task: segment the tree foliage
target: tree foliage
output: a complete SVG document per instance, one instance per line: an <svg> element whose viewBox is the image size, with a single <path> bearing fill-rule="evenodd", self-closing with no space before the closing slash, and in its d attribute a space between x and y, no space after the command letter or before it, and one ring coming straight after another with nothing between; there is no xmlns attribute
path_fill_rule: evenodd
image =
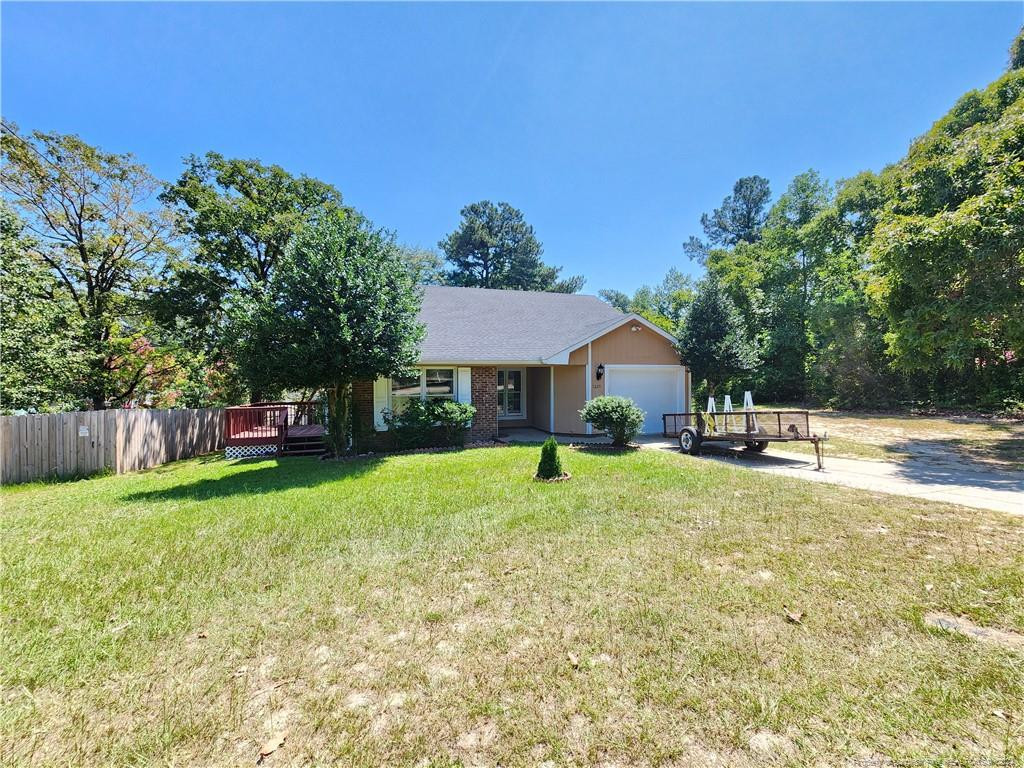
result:
<svg viewBox="0 0 1024 768"><path fill-rule="evenodd" d="M400 254L410 269L418 285L441 285L445 284L444 260L437 251L418 247L399 246Z"/></svg>
<svg viewBox="0 0 1024 768"><path fill-rule="evenodd" d="M553 435L546 439L541 448L541 454L536 474L537 478L548 480L558 479L564 477L564 470L562 466L558 451L558 445Z"/></svg>
<svg viewBox="0 0 1024 768"><path fill-rule="evenodd" d="M1011 71L1024 68L1024 28L1023 26L1017 36L1012 43L1009 52L1008 71Z"/></svg>
<svg viewBox="0 0 1024 768"><path fill-rule="evenodd" d="M631 296L620 291L612 289L605 289L597 292L601 299L624 312L638 314L667 331L676 334L693 299L694 289L692 280L676 268L671 268L662 282L654 286L642 286Z"/></svg>
<svg viewBox="0 0 1024 768"><path fill-rule="evenodd" d="M151 309L166 330L194 355L196 364L189 367L185 390L193 393L208 392L217 399L242 397L244 381L236 368L235 341L239 330L231 324L230 307L265 291L293 239L305 227L344 208L340 192L332 186L314 178L293 175L277 165L267 165L257 160L228 158L212 151L202 157L188 156L181 176L163 189L159 199L173 211L176 232L187 245L182 257L167 264L163 283L151 301Z"/></svg>
<svg viewBox="0 0 1024 768"><path fill-rule="evenodd" d="M731 378L752 370L757 361L755 347L748 335L739 312L717 280L712 277L702 281L699 285L678 342L679 353L697 381L706 381L710 393L714 394L716 389Z"/></svg>
<svg viewBox="0 0 1024 768"><path fill-rule="evenodd" d="M295 176L276 165L266 165L256 160L228 158L210 151L204 157L190 156L179 179L162 192L160 199L174 209L178 231L190 239L193 248L190 267L206 270L209 286L258 292L266 285L295 235L306 224L342 207L342 196L333 186L306 176Z"/></svg>
<svg viewBox="0 0 1024 768"><path fill-rule="evenodd" d="M80 406L80 385L87 377L86 360L78 341L82 338L80 317L60 286L56 274L35 254L36 242L24 232L24 223L5 202L0 201L0 348L3 352L3 364L0 368L0 407L4 410L27 410L44 411L73 409Z"/></svg>
<svg viewBox="0 0 1024 768"><path fill-rule="evenodd" d="M240 296L231 309L233 328L237 330L236 353L241 374L253 392L294 389L323 389L328 392L329 432L335 452L346 451L350 425L349 410L350 385L354 380L398 376L416 363L422 328L417 322L419 299L413 276L390 237L353 212L336 211L299 230L276 265L265 291Z"/></svg>
<svg viewBox="0 0 1024 768"><path fill-rule="evenodd" d="M891 195L882 204L869 248L873 268L870 283L871 295L886 323L888 351L897 367L913 372L939 367L966 371L981 367L1002 367L1024 356L1024 70L1011 71L981 92L969 92L912 147L906 158L882 173Z"/></svg>
<svg viewBox="0 0 1024 768"><path fill-rule="evenodd" d="M771 194L769 180L757 175L738 179L734 185L732 194L724 198L721 206L701 216L701 225L708 240L712 245L730 247L742 242L753 243L760 239L761 231L765 224Z"/></svg>
<svg viewBox="0 0 1024 768"><path fill-rule="evenodd" d="M106 153L71 135L36 132L23 137L12 123L2 123L3 168L0 179L5 196L23 217L25 230L32 237L32 247L17 252L35 285L29 290L53 296L56 311L70 309L78 317L62 321L84 363L65 385L61 401L83 401L95 410L132 400L145 389L146 381L166 374L174 365L153 342L154 329L145 310L146 293L155 285L157 269L171 251L167 241L168 222L148 208L159 183L129 155Z"/></svg>
<svg viewBox="0 0 1024 768"><path fill-rule="evenodd" d="M560 268L547 265L542 262L543 247L521 212L506 203L495 204L489 201L481 201L464 207L461 212L462 220L458 228L440 241L439 245L451 267L445 276L449 285L459 286L572 293L578 292L582 288L584 280L581 275L560 279Z"/></svg>

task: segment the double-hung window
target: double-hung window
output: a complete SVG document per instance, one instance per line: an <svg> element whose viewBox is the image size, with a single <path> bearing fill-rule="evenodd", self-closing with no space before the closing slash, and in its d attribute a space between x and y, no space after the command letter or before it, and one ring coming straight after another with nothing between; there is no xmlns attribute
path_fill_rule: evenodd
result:
<svg viewBox="0 0 1024 768"><path fill-rule="evenodd" d="M393 378L391 382L391 410L395 413L400 413L411 399L455 400L455 369L449 368L426 368L410 376Z"/></svg>
<svg viewBox="0 0 1024 768"><path fill-rule="evenodd" d="M497 369L497 405L499 418L521 418L525 416L524 393L523 387L524 381L524 369Z"/></svg>
<svg viewBox="0 0 1024 768"><path fill-rule="evenodd" d="M455 370L448 368L429 368L423 370L423 392L425 397L429 399L455 400Z"/></svg>

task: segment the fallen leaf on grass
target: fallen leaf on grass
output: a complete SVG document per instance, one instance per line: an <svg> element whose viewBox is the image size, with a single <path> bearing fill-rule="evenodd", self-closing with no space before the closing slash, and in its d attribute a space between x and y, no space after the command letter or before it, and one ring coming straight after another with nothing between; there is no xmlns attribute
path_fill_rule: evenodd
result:
<svg viewBox="0 0 1024 768"><path fill-rule="evenodd" d="M284 745L287 733L283 732L268 740L260 749L256 764L259 765L269 756Z"/></svg>
<svg viewBox="0 0 1024 768"><path fill-rule="evenodd" d="M570 652L567 656L570 663L574 668L578 669L580 663L578 655L574 653Z"/></svg>
<svg viewBox="0 0 1024 768"><path fill-rule="evenodd" d="M783 606L785 610L785 617L788 622L795 624L802 624L802 620L805 615L805 611L800 611L790 610L787 606Z"/></svg>

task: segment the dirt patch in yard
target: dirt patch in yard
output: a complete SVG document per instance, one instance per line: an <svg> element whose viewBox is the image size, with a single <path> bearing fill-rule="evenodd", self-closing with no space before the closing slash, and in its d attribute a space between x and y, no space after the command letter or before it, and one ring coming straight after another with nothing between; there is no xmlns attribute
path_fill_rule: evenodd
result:
<svg viewBox="0 0 1024 768"><path fill-rule="evenodd" d="M812 411L811 422L813 431L820 433L827 431L829 438L826 448L827 455L850 458L897 461L917 460L939 464L946 460L975 463L981 468L1017 471L1024 470L1024 422L1019 421L960 416L940 417L861 412ZM812 453L814 449L808 444L786 444L785 451Z"/></svg>
<svg viewBox="0 0 1024 768"><path fill-rule="evenodd" d="M962 635L982 643L1013 650L1024 651L1024 635L1016 632L984 627L977 624L965 617L957 617L949 614L929 613L924 616L925 625Z"/></svg>

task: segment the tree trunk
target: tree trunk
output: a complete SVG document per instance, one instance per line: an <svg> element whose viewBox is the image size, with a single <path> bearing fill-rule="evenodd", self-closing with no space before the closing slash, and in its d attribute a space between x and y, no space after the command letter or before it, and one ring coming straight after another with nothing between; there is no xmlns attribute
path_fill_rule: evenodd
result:
<svg viewBox="0 0 1024 768"><path fill-rule="evenodd" d="M348 439L350 428L350 389L348 381L338 380L334 388L327 391L328 419L328 430L327 439L328 447L336 457L347 453L349 448Z"/></svg>

